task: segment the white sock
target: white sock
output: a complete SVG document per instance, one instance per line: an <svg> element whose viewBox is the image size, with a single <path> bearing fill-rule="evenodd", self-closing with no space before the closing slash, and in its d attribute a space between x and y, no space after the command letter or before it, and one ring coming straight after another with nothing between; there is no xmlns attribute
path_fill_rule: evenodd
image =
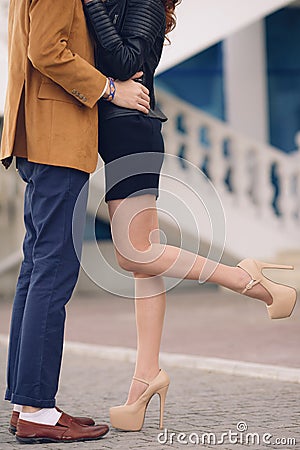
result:
<svg viewBox="0 0 300 450"><path fill-rule="evenodd" d="M13 411L17 411L15 412L21 413L22 411L22 405L14 404Z"/></svg>
<svg viewBox="0 0 300 450"><path fill-rule="evenodd" d="M45 408L33 413L27 413L21 412L19 418L23 420L40 424L48 425L52 425L52 426L56 425L62 414L61 412L57 411L57 409L55 408Z"/></svg>

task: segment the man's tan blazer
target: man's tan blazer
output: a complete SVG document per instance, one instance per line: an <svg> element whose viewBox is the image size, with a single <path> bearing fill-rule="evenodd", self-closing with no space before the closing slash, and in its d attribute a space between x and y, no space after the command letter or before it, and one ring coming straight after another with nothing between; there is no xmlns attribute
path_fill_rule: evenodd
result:
<svg viewBox="0 0 300 450"><path fill-rule="evenodd" d="M97 121L97 102L106 86L106 77L94 68L94 50L87 28L81 0L11 0L9 15L9 74L0 157L1 161L12 155L27 157L29 161L51 165L71 167L90 173L95 169L97 161L98 130Z"/></svg>

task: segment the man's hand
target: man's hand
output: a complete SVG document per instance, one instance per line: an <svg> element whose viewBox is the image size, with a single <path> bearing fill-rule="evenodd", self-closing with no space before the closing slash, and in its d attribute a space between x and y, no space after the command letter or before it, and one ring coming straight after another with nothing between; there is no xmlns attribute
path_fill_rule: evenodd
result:
<svg viewBox="0 0 300 450"><path fill-rule="evenodd" d="M133 80L140 78L143 74L142 72L138 72L130 79L126 81L115 81L116 93L113 101L112 102L118 106L138 110L146 114L148 114L150 107L150 103L149 90L144 86L140 83Z"/></svg>

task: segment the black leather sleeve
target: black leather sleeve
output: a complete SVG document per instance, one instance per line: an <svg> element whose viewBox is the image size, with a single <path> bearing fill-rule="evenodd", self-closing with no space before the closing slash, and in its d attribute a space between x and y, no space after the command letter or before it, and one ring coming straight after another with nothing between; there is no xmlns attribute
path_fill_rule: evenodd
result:
<svg viewBox="0 0 300 450"><path fill-rule="evenodd" d="M100 59L102 54L104 59L109 67L110 75L121 80L127 80L141 69L158 34L165 26L165 13L163 4L161 0L129 0L122 29L122 37L117 31L108 14L104 3L100 0L93 0L85 5L85 12L89 22L100 45Z"/></svg>

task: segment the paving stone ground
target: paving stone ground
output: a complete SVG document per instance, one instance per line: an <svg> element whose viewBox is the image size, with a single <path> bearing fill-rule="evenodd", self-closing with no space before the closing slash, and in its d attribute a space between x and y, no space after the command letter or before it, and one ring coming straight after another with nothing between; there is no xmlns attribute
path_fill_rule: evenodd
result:
<svg viewBox="0 0 300 450"><path fill-rule="evenodd" d="M171 378L171 383L167 398L165 421L165 426L168 432L160 436L160 443L158 439L158 396L153 397L148 409L144 426L141 432L123 432L112 429L108 435L100 441L84 443L29 445L21 447L25 449L58 450L77 449L84 450L119 449L126 450L203 448L233 450L247 448L256 449L300 449L300 405L299 384L224 375L197 370L173 368L165 367ZM120 404L125 400L126 392L133 369L133 365L129 363L105 360L86 355L79 358L69 351L64 356L62 376L57 404L71 414L89 414L99 421L109 422L108 410L110 406ZM7 428L11 407L9 403L2 401L0 412L0 450L11 450L20 448L14 437L8 433ZM0 346L0 390L4 392L6 350L5 346ZM222 433L236 432L238 422L241 431L238 438L243 440L235 444L227 437L221 442ZM200 446L203 433L214 433L218 444L211 441ZM246 433L258 433L260 441L245 445ZM262 442L264 433L272 435L268 444ZM291 445L286 442L287 438L294 438L297 443ZM187 444L178 442L181 433L185 433L187 437L181 436L181 440ZM275 439L281 439L282 445L275 445ZM242 432L244 426L248 427L247 432ZM200 441L197 445L196 434ZM172 441L171 432L175 433Z"/></svg>

